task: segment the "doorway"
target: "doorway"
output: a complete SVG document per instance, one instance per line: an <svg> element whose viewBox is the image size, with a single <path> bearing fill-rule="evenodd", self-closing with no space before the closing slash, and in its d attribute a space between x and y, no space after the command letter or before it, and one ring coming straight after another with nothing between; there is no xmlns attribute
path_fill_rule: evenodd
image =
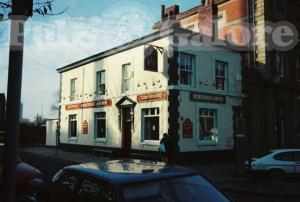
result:
<svg viewBox="0 0 300 202"><path fill-rule="evenodd" d="M123 156L127 157L131 150L131 146L132 130L132 121L131 112L132 108L131 107L121 108L122 112L122 152Z"/></svg>

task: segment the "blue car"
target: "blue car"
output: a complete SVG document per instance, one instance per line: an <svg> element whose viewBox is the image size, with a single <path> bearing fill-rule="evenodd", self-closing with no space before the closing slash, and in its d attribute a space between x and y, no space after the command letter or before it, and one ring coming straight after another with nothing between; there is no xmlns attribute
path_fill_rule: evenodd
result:
<svg viewBox="0 0 300 202"><path fill-rule="evenodd" d="M51 186L42 194L38 201L49 201L54 202L63 201L65 202L70 201L75 202L79 201L100 202L181 202L226 202L231 200L194 169L157 162L151 161L126 159L128 160L116 160L99 163L91 163L69 166L62 169L53 177Z"/></svg>

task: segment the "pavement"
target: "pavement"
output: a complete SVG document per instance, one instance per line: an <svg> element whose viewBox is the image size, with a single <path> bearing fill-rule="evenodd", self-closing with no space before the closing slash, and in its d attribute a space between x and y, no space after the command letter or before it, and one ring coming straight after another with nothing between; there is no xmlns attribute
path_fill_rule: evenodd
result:
<svg viewBox="0 0 300 202"><path fill-rule="evenodd" d="M272 181L265 179L251 176L247 175L241 167L231 164L223 164L205 165L196 164L187 166L192 167L198 170L211 181L223 190L223 191L233 193L249 195L287 199L300 199L300 180L290 179L282 181ZM84 163L93 162L101 162L112 159L108 157L96 156L91 154L87 154L58 150L57 154L54 148L41 146L39 147L31 147L19 150L23 153L28 153L41 156L42 157L65 161L72 164Z"/></svg>

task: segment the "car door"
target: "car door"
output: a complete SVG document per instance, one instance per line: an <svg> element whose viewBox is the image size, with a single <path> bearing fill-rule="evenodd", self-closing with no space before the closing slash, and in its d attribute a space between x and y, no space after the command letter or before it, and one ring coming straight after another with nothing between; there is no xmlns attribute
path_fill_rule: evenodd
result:
<svg viewBox="0 0 300 202"><path fill-rule="evenodd" d="M108 184L100 182L99 180L87 177L83 177L79 188L74 199L75 202L83 202L87 201L92 202L110 202L115 201L114 198L112 189L108 185Z"/></svg>
<svg viewBox="0 0 300 202"><path fill-rule="evenodd" d="M61 179L56 182L48 191L43 197L43 200L41 201L57 202L59 201L70 202L74 200L74 197L79 185L80 179L77 175L73 174L66 174L62 176Z"/></svg>
<svg viewBox="0 0 300 202"><path fill-rule="evenodd" d="M295 164L296 168L296 173L300 174L300 151L295 151L297 152L293 152L295 162L296 166Z"/></svg>
<svg viewBox="0 0 300 202"><path fill-rule="evenodd" d="M295 163L292 152L281 152L274 155L274 159L275 159L274 165L272 165L272 168L277 168L282 170L286 173L295 173L296 168Z"/></svg>

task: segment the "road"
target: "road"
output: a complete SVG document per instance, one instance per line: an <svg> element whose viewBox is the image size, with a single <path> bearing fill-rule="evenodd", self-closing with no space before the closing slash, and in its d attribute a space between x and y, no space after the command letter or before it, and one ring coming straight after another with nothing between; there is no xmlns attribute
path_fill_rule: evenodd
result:
<svg viewBox="0 0 300 202"><path fill-rule="evenodd" d="M65 162L65 161L42 157L37 155L28 154L28 153L24 154L21 153L20 155L23 160L29 164L37 168L42 171L45 176L47 180L50 180L52 176L62 168L66 166L72 164L69 162ZM300 200L294 199L275 198L271 198L251 195L246 195L235 193L227 193L234 201L239 202L254 202L252 201L259 202L299 202Z"/></svg>

